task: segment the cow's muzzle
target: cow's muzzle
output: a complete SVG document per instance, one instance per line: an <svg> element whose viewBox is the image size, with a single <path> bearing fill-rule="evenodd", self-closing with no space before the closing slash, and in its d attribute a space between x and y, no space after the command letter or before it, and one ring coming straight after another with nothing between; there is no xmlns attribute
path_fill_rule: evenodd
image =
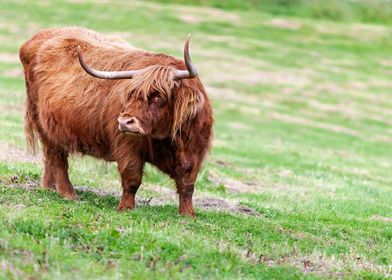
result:
<svg viewBox="0 0 392 280"><path fill-rule="evenodd" d="M142 127L140 121L135 117L119 117L118 120L119 125L119 129L122 133L129 134L137 136L138 135L143 135L146 133L145 132Z"/></svg>

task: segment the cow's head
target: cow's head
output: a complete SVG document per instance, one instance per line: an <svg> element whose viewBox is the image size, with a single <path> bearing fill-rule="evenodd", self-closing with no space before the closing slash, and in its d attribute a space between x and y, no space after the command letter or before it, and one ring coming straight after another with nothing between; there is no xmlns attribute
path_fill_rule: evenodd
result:
<svg viewBox="0 0 392 280"><path fill-rule="evenodd" d="M188 37L184 47L184 58L187 70L178 70L171 66L155 65L138 70L122 71L102 71L96 70L87 65L83 59L80 51L78 51L79 60L81 65L86 72L95 77L106 79L131 79L133 80L125 85L122 96L122 110L118 117L118 126L120 131L127 134L135 136L148 136L161 139L169 137L173 138L178 132L185 121L195 116L197 112L201 109L204 103L204 95L195 88L191 86L188 80L197 77L198 73L196 68L192 63L189 52L189 43L190 37Z"/></svg>

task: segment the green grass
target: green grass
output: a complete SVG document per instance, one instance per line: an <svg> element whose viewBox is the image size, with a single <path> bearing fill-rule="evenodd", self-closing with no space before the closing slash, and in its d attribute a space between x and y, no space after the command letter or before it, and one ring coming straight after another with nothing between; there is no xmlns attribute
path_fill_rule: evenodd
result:
<svg viewBox="0 0 392 280"><path fill-rule="evenodd" d="M149 0L165 3L174 3L190 5L207 6L230 10L257 10L279 16L292 16L344 21L357 21L375 23L392 23L392 1L388 0L331 0L327 1L319 0L228 0L224 1L218 0Z"/></svg>
<svg viewBox="0 0 392 280"><path fill-rule="evenodd" d="M283 2L227 1L223 10L201 7L153 2L78 3L58 1L2 1L0 5L0 233L0 278L9 279L129 278L255 278L259 279L326 278L377 279L391 277L392 251L392 176L391 82L392 64L392 30L380 13L379 20L364 20L356 15L337 22L316 19L306 11L297 12L307 1L295 1L285 10L280 8ZM208 197L246 206L258 212L260 216L250 216L222 211L197 209L198 218L194 220L178 217L176 203L169 199L162 206L142 205L133 212L119 213L115 211L118 198L79 191L80 202L64 201L55 193L31 187L38 184L43 168L24 155L23 117L24 83L17 53L19 46L34 33L44 27L81 25L103 32L118 35L137 47L181 56L182 45L187 33L192 32L192 53L213 104L215 120L215 138L213 148L198 179L195 197ZM108 191L120 191L116 166L89 158L76 156L69 162L73 184ZM148 165L139 195L143 199L166 199L167 192L174 192L173 181ZM377 25L354 23L358 20L386 23ZM216 1L200 1L195 4L217 6ZM351 1L331 1L337 5L353 5ZM246 192L231 191L238 185L248 188ZM229 178L218 184L214 180L214 176ZM259 3L270 9L251 8ZM368 1L366 6L382 2Z"/></svg>
<svg viewBox="0 0 392 280"><path fill-rule="evenodd" d="M100 197L82 192L80 202L66 202L54 194L43 191L30 191L1 188L2 202L6 208L13 208L17 211L0 212L1 217L5 222L2 230L1 257L6 260L11 260L10 265L19 265L14 271L2 271L7 276L17 276L23 278L27 276L39 277L41 273L69 278L77 271L80 278L89 278L95 275L103 275L107 278L114 277L153 277L158 278L207 277L254 277L261 274L267 277L291 278L292 274L301 275L292 268L286 267L269 268L254 261L250 262L240 252L249 250L262 249L266 252L272 250L262 244L295 242L289 238L280 238L276 223L267 221L260 223L257 219L235 217L228 214L200 213L199 219L195 221L179 217L175 206L155 207L140 207L135 211L121 215L114 210L117 201L111 197ZM22 209L18 208L21 199L27 200Z"/></svg>

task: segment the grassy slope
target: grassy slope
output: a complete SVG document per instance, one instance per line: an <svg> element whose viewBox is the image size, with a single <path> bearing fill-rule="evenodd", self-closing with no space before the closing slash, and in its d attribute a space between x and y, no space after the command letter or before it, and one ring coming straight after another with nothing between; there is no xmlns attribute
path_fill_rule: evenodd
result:
<svg viewBox="0 0 392 280"><path fill-rule="evenodd" d="M136 2L132 4L103 4L48 2L37 4L28 1L18 4L0 2L0 142L24 148L22 115L24 87L16 54L19 45L39 29L54 26L81 25L109 33L117 33L138 47L180 55L183 40L188 31L194 34L192 51L213 102L216 120L214 148L198 181L197 195L223 198L229 201L237 201L257 210L262 217L249 217L213 212L200 211L197 221L184 220L176 215L176 206L142 207L131 213L115 213L116 199L83 192L81 202L65 202L55 194L40 190L27 191L8 187L11 177L16 174L21 182L39 180L41 166L18 162L0 164L2 182L0 202L0 277L66 278L75 274L81 278L141 276L170 277L179 278L185 274L194 277L255 277L276 278L305 277L300 271L314 271L324 276L377 277L387 274L392 262L392 225L386 218L392 217L391 196L392 139L391 118L392 29L381 25L344 24L285 17L277 19L258 12L226 12L212 9ZM76 185L87 185L101 189L119 189L115 167L89 159L75 159L71 162L72 180ZM151 185L158 185L173 189L173 183L149 166L140 197L160 196ZM248 183L251 192L235 193L213 184L211 174Z"/></svg>
<svg viewBox="0 0 392 280"><path fill-rule="evenodd" d="M392 1L390 0L303 0L228 0L224 1L218 0L150 0L152 1L166 3L168 2L189 5L209 6L217 8L221 8L231 10L257 10L280 16L295 16L320 19L325 19L343 21L350 21L392 24Z"/></svg>

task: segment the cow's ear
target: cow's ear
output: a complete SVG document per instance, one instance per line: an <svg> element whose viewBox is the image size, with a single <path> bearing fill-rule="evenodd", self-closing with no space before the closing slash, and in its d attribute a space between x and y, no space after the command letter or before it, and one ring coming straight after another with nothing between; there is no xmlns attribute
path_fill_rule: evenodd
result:
<svg viewBox="0 0 392 280"><path fill-rule="evenodd" d="M172 137L174 138L176 134L180 132L183 125L186 121L195 117L202 108L204 104L204 97L202 93L196 89L191 87L185 86L181 86L178 90L174 97L174 112L172 130Z"/></svg>

